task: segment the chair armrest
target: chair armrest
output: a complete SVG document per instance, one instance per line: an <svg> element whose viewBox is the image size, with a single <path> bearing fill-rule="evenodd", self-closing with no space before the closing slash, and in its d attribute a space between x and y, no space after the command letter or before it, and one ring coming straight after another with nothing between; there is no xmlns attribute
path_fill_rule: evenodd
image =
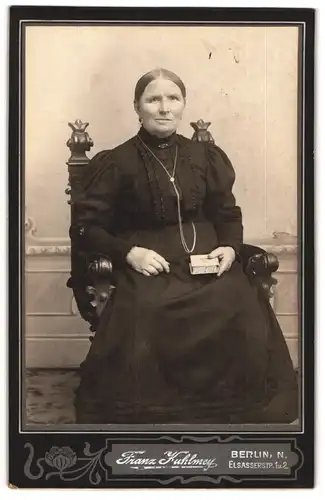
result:
<svg viewBox="0 0 325 500"><path fill-rule="evenodd" d="M254 285L260 285L268 299L272 296L271 287L277 283L276 279L272 277L272 273L276 272L279 266L278 258L273 254L267 252L261 248L253 245L243 244L239 253L245 273ZM111 295L114 288L114 284L112 284L112 263L108 257L104 256L95 256L89 265L88 271L94 283L93 293L97 308L101 302L101 309Z"/></svg>
<svg viewBox="0 0 325 500"><path fill-rule="evenodd" d="M92 297L92 303L95 308L98 319L100 316L107 303L112 297L113 292L115 288L112 272L113 270L112 263L109 257L101 255L94 255L90 260L87 273L94 286L88 287L88 292Z"/></svg>
<svg viewBox="0 0 325 500"><path fill-rule="evenodd" d="M244 271L253 285L258 287L264 297L268 299L273 296L272 287L277 283L276 279L272 277L272 273L276 272L279 266L278 258L273 254L267 252L259 247L253 245L243 244L239 252L242 262Z"/></svg>
<svg viewBox="0 0 325 500"><path fill-rule="evenodd" d="M72 289L75 300L80 314L83 319L90 324L90 331L94 332L97 328L98 324L98 316L96 311L96 307L92 299L92 295L90 292L91 285L83 280L77 279L70 277L67 281L66 286L71 289Z"/></svg>
<svg viewBox="0 0 325 500"><path fill-rule="evenodd" d="M88 272L91 276L102 279L109 278L111 277L113 269L111 260L106 256L95 256L91 261L88 267Z"/></svg>
<svg viewBox="0 0 325 500"><path fill-rule="evenodd" d="M74 284L71 277L68 281L67 286L73 289L77 304L83 318L91 324L90 330L95 331L101 314L107 303L111 298L115 288L112 278L112 263L107 256L99 255L101 256L94 255L90 259L87 271L87 282L82 287L81 283ZM259 247L247 244L243 244L240 249L239 253L243 267L245 273L248 277L253 286L257 287L263 298L268 300L273 295L271 289L277 283L276 279L272 277L272 273L276 272L279 266L278 258L273 254L267 252Z"/></svg>
<svg viewBox="0 0 325 500"><path fill-rule="evenodd" d="M69 278L66 284L67 287L72 289L75 300L81 317L90 324L90 332L96 332L98 325L100 316L107 302L111 297L114 287L111 282L112 265L110 259L102 256L87 256L80 253L77 255L82 257L83 266ZM76 263L76 254L74 260ZM93 336L90 336L91 341Z"/></svg>

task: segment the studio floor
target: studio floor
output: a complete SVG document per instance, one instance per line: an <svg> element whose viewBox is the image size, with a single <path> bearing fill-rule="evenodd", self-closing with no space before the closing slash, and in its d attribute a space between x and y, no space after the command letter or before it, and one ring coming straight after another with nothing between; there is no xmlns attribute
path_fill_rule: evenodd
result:
<svg viewBox="0 0 325 500"><path fill-rule="evenodd" d="M75 424L75 416L73 403L74 399L75 391L79 383L79 376L77 370L49 369L28 369L26 372L25 383L26 405L26 424L38 425L71 424ZM291 424L298 424L297 420Z"/></svg>
<svg viewBox="0 0 325 500"><path fill-rule="evenodd" d="M74 392L80 382L77 370L64 370L56 369L50 370L30 369L26 371L25 385L26 403L26 424L70 424L75 422L74 407L73 408Z"/></svg>

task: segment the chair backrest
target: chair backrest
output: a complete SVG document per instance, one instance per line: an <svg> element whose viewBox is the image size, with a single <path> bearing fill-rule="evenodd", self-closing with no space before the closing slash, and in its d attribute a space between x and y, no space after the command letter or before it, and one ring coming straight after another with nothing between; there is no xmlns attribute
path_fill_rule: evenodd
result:
<svg viewBox="0 0 325 500"><path fill-rule="evenodd" d="M70 156L67 162L68 168L68 185L65 191L68 196L70 197L67 203L71 206L71 214L70 212L71 225L75 222L74 203L82 193L82 179L89 164L90 160L86 153L93 147L94 143L86 130L89 125L89 122L83 122L78 118L74 123L70 122L68 124L72 131L71 135L66 144L70 150ZM212 122L206 122L202 119L200 119L196 122L190 122L190 124L194 130L194 132L191 138L194 141L216 143L208 129Z"/></svg>
<svg viewBox="0 0 325 500"><path fill-rule="evenodd" d="M113 283L111 281L111 264L108 258L101 257L96 260L89 260L89 255L81 249L77 241L70 229L71 247L71 276L67 283L67 287L72 288L81 316L91 324L90 330L94 331L98 323L98 315L96 311L96 303L102 302L101 310L105 302L110 296ZM71 154L67 162L69 178L66 194L70 195L68 202L71 207L71 227L77 226L77 222L74 207L75 202L83 192L83 184L82 180L89 165L90 160L86 154L94 144L86 129L90 123L77 120L73 123L68 123L72 130L71 138L66 142ZM272 277L272 273L276 271L279 265L278 260L273 254L268 254L258 247L243 244L240 254L245 272L260 290L263 296L267 301L271 295L271 288L276 281ZM201 119L190 124L194 130L192 141L216 143L207 128L212 124ZM101 287L104 279L104 288Z"/></svg>
<svg viewBox="0 0 325 500"><path fill-rule="evenodd" d="M71 217L73 220L73 204L82 192L82 186L81 181L90 161L86 153L88 151L93 147L94 143L86 130L89 125L89 122L83 122L78 118L74 123L70 122L68 124L72 130L71 137L67 140L67 145L70 150L71 154L67 162L69 175L68 186L66 189L66 194L71 196L67 203L71 205ZM200 119L196 122L190 122L190 124L194 130L194 132L191 138L194 141L216 143L208 129L212 122L206 122L202 119Z"/></svg>
<svg viewBox="0 0 325 500"><path fill-rule="evenodd" d="M71 275L66 285L73 290L77 305L80 313L83 318L90 323L92 332L96 329L98 322L98 315L93 304L99 301L96 298L98 293L103 306L105 301L110 294L111 287L109 282L104 284L104 291L100 289L97 278L103 275L104 277L108 274L107 269L110 265L109 261L102 258L93 262L89 260L88 254L81 249L76 238L74 236L73 228L77 227L77 223L74 204L83 193L83 184L82 180L89 165L90 160L86 153L90 150L94 143L86 130L90 123L77 119L74 123L70 122L68 124L72 130L71 137L67 140L67 145L70 150L70 156L67 162L68 168L68 185L65 191L69 198L68 203L71 208L70 214L71 264ZM196 122L190 123L194 130L192 141L207 142L215 143L211 134L207 129L211 123L201 119ZM95 269L95 273L88 272Z"/></svg>

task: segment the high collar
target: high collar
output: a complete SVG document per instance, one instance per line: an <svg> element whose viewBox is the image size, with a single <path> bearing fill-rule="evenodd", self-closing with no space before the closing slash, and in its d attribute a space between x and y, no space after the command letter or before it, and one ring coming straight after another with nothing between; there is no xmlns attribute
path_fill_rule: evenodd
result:
<svg viewBox="0 0 325 500"><path fill-rule="evenodd" d="M152 147L162 149L166 149L171 147L175 144L176 136L176 132L175 132L169 136L168 137L160 138L151 134L143 127L141 127L138 133L138 136L150 147Z"/></svg>

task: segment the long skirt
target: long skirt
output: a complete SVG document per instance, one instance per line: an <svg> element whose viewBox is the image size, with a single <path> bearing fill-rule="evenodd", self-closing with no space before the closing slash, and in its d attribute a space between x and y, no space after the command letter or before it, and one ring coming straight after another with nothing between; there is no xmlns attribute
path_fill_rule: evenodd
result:
<svg viewBox="0 0 325 500"><path fill-rule="evenodd" d="M189 259L181 247L176 225L153 231L140 231L132 235L138 245L155 250L170 261L170 272L147 277L127 266L116 270L117 285L113 296L102 313L98 328L85 361L81 365L81 379L75 402L77 423L91 424L182 423L287 423L297 419L298 395L296 376L285 340L270 304L249 281L243 270L241 262L236 260L230 270L218 277L214 274L204 275L190 275ZM196 254L208 253L219 244L214 229L209 223L198 224ZM189 224L184 230L190 242L191 233Z"/></svg>

